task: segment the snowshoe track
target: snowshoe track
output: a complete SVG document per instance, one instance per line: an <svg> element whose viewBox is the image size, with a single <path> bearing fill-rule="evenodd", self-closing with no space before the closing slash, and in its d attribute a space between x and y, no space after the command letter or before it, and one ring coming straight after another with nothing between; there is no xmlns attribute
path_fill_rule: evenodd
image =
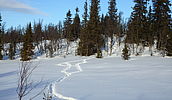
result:
<svg viewBox="0 0 172 100"><path fill-rule="evenodd" d="M53 99L54 100L55 97L56 98L62 100L77 100L76 98L64 96L58 92L57 93L56 88L58 91L57 85L58 87L58 83L59 84L67 78L69 78L71 75L82 72L83 71L80 65L83 64L87 63L87 59L88 60L92 58L88 58L86 59L76 60L72 61L64 62L56 65L64 67L66 67L60 72L65 74L64 75L62 78L61 78L53 82L49 85L49 89L48 89L50 93L50 94L53 98ZM69 72L70 69L72 68L75 67L76 69L76 71Z"/></svg>

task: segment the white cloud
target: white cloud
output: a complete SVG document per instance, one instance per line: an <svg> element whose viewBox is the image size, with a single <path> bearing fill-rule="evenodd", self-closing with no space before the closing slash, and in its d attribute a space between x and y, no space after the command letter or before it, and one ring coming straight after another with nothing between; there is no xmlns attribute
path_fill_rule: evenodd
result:
<svg viewBox="0 0 172 100"><path fill-rule="evenodd" d="M35 14L47 16L47 14L38 10L38 9L32 7L23 3L19 2L15 0L0 0L0 9L4 10L13 11L24 13L31 14Z"/></svg>

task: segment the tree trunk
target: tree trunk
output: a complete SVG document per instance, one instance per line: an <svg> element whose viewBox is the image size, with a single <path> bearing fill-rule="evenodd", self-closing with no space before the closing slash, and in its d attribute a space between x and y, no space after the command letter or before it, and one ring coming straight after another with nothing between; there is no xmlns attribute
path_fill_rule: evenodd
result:
<svg viewBox="0 0 172 100"><path fill-rule="evenodd" d="M67 44L66 55L70 54L68 52L70 44L70 43L67 39Z"/></svg>
<svg viewBox="0 0 172 100"><path fill-rule="evenodd" d="M111 37L110 46L110 57L112 54L113 42L113 36Z"/></svg>

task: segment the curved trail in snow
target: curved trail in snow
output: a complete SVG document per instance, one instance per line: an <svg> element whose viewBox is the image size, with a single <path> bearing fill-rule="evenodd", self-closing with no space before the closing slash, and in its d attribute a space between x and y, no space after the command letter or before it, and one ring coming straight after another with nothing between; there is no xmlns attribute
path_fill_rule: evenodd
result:
<svg viewBox="0 0 172 100"><path fill-rule="evenodd" d="M77 60L65 62L58 64L56 65L66 67L60 72L65 74L64 75L62 78L61 78L57 80L49 85L49 90L50 94L54 99L54 97L59 99L62 100L77 100L76 98L64 96L58 92L56 90L56 86L57 88L58 84L65 80L67 78L68 78L73 74L75 74L83 71L80 65L83 64L87 63L87 60L91 59L92 58L87 58L87 59ZM74 71L70 71L70 72L68 71L72 69L70 68L75 68L76 70Z"/></svg>

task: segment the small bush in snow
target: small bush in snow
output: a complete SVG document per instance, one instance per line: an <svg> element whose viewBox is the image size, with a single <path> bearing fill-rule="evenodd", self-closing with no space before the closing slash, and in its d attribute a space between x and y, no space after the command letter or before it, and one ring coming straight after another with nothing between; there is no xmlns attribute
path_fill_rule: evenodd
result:
<svg viewBox="0 0 172 100"><path fill-rule="evenodd" d="M124 49L122 51L122 58L125 60L129 60L130 56L129 58L130 55L129 50L127 45L125 43Z"/></svg>

